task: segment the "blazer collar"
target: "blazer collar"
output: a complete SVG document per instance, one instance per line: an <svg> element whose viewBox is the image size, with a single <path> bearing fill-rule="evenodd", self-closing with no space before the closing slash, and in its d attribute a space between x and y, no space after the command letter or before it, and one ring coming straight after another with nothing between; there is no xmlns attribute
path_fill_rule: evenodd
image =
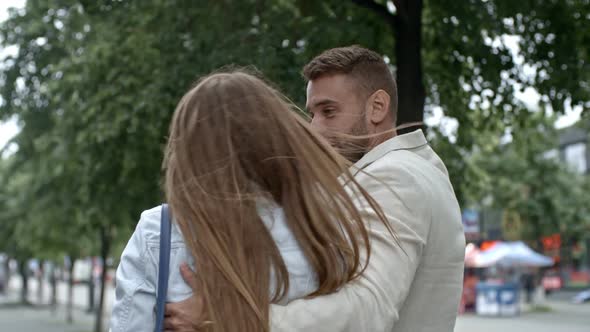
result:
<svg viewBox="0 0 590 332"><path fill-rule="evenodd" d="M375 161L381 158L389 152L397 150L407 150L421 147L428 144L428 143L421 129L419 129L409 133L396 136L380 144L371 150L352 166L353 169L361 170Z"/></svg>

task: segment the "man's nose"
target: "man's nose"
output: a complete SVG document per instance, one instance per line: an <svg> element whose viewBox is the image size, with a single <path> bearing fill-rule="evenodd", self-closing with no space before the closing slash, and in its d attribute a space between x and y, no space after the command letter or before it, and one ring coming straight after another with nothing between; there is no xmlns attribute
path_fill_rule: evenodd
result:
<svg viewBox="0 0 590 332"><path fill-rule="evenodd" d="M325 124L321 116L317 116L316 114L311 120L310 124L313 129L317 130L325 128Z"/></svg>

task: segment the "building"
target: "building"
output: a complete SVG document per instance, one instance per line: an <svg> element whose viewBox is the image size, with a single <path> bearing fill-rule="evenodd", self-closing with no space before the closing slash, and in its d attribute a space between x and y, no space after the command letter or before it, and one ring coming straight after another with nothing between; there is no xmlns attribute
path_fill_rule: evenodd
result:
<svg viewBox="0 0 590 332"><path fill-rule="evenodd" d="M590 285L590 273L588 272L590 267L590 234L585 234L580 238L564 242L560 241L546 241L552 243L559 243L556 248L559 252L563 263L562 268L565 268L566 282L572 285L586 286ZM568 165L570 169L576 172L590 176L590 130L586 129L581 126L571 126L560 131L559 136L558 156L561 161ZM554 234L554 238L559 237L559 234ZM590 129L590 126L585 127ZM544 242L544 246L547 248Z"/></svg>
<svg viewBox="0 0 590 332"><path fill-rule="evenodd" d="M581 128L581 127L572 126L562 130L559 135L559 158L568 165L573 170L581 174L590 174L590 150L589 146L590 140L590 132Z"/></svg>

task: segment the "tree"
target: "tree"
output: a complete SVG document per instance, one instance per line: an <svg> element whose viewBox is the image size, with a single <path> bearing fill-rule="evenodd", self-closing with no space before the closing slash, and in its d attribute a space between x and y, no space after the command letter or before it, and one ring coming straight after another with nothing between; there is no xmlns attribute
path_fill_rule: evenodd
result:
<svg viewBox="0 0 590 332"><path fill-rule="evenodd" d="M519 89L534 87L541 95L541 105L551 105L556 112L562 112L566 103L588 107L590 90L587 84L589 72L587 62L590 33L581 27L589 22L590 1L520 1L514 2L473 0L457 2L430 0L399 0L389 1L353 0L352 2L373 12L375 19L383 20L392 29L395 47L393 60L396 64L400 95L400 122L422 121L425 103L439 105L450 116L457 118L461 124L469 124L464 114L474 95L479 97L476 104L489 103L495 106L491 111L502 118L512 119L515 114L512 83L520 83ZM524 59L512 57L505 41L505 36L516 36L519 47L516 54ZM526 64L536 71L528 75L522 71ZM423 78L422 61L426 73Z"/></svg>
<svg viewBox="0 0 590 332"><path fill-rule="evenodd" d="M25 284L21 296L21 301L26 303L28 274L26 270L28 260L33 257L58 263L65 255L72 259L68 272L71 277L74 266L73 262L91 247L90 242L85 234L84 225L72 211L72 205L74 198L70 194L66 197L58 197L63 193L51 189L57 187L64 186L66 182L63 175L55 176L52 169L47 172L32 167L32 163L21 164L16 173L15 168L16 155L2 161L2 171L0 175L0 205L4 213L0 213L0 251L5 251L11 256L17 259L21 268L21 276ZM72 304L73 284L70 276L68 288L67 320L72 322ZM56 289L56 282L52 277L52 296L51 303L55 305Z"/></svg>
<svg viewBox="0 0 590 332"><path fill-rule="evenodd" d="M482 149L473 155L471 161L484 175L484 180L478 188L472 188L474 201L481 202L486 198L491 201L494 208L505 210L504 226L508 228L506 233L511 234L510 227L514 227L512 235L515 239L525 239L531 241L538 241L544 236L559 233L566 238L576 238L585 234L590 230L590 208L587 203L590 199L590 180L584 175L574 172L552 155L552 151L557 151L557 132L553 127L552 118L547 119L541 113L530 119L536 125L528 127L514 127L512 142L504 144L489 145L487 149Z"/></svg>

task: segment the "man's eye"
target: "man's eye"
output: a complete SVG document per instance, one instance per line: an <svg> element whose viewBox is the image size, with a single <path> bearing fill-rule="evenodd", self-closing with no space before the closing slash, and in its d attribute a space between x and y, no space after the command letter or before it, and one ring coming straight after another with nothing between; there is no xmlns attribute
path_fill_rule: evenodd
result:
<svg viewBox="0 0 590 332"><path fill-rule="evenodd" d="M324 116L325 117L329 117L333 116L335 110L331 108L327 108L329 109L323 109L322 112Z"/></svg>

